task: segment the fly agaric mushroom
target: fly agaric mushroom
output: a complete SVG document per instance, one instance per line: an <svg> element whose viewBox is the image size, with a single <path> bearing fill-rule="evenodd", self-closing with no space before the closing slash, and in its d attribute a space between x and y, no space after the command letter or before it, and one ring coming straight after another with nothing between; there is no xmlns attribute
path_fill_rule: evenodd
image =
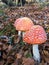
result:
<svg viewBox="0 0 49 65"><path fill-rule="evenodd" d="M28 31L33 25L34 25L31 19L27 17L21 17L23 18L19 18L15 21L14 25L16 29L17 31L18 29L18 36L20 36L22 30L22 32ZM24 34L23 33L23 35L24 35Z"/></svg>
<svg viewBox="0 0 49 65"><path fill-rule="evenodd" d="M23 41L27 43L32 44L33 45L32 49L33 47L33 57L36 61L40 62L40 56L38 48L38 45L44 43L47 39L46 33L43 28L43 27L39 25L35 25L31 27L31 29L24 34Z"/></svg>

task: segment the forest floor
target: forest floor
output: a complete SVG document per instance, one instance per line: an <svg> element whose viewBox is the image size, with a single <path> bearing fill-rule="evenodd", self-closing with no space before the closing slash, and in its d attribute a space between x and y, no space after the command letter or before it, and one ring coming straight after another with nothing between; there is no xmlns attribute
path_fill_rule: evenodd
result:
<svg viewBox="0 0 49 65"><path fill-rule="evenodd" d="M0 65L49 65L49 7L46 7L46 6L43 8L40 7L36 5L26 5L23 7L12 7L4 8L4 7L0 9L0 48L2 48L2 50L1 49L0 54L2 52L2 56L1 54L2 57L0 61ZM21 17L28 17L33 21L35 25L39 25L43 26L43 27L45 30L47 34L47 41L43 44L39 45L39 49L41 58L41 62L39 63L33 59L32 52L32 45L26 44L22 41L22 38L21 41L17 34L19 32L17 31L16 31L15 27L13 25L16 19Z"/></svg>

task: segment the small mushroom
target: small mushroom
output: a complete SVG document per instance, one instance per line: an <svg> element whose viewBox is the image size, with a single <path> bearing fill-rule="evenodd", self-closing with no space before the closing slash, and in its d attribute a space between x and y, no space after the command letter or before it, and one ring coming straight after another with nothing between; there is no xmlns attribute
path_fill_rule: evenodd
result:
<svg viewBox="0 0 49 65"><path fill-rule="evenodd" d="M43 27L39 25L35 25L31 27L31 29L24 34L23 41L29 44L32 44L33 45L32 49L33 47L33 57L36 61L40 62L40 54L38 49L38 45L44 43L47 39L46 33L43 28Z"/></svg>
<svg viewBox="0 0 49 65"><path fill-rule="evenodd" d="M27 17L21 17L23 18L19 18L15 21L14 25L16 29L17 31L18 29L18 36L20 36L22 30L23 33L22 33L24 36L24 32L27 31L34 25L31 19Z"/></svg>

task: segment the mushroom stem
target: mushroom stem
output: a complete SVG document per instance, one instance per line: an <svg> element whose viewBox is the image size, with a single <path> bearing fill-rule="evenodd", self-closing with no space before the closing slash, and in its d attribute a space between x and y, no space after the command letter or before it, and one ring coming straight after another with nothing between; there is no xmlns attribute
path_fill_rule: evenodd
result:
<svg viewBox="0 0 49 65"><path fill-rule="evenodd" d="M26 32L22 32L22 37L24 37L24 33Z"/></svg>
<svg viewBox="0 0 49 65"><path fill-rule="evenodd" d="M21 36L21 31L18 31L18 36Z"/></svg>
<svg viewBox="0 0 49 65"><path fill-rule="evenodd" d="M33 57L36 61L40 62L40 55L38 47L38 43L37 45L33 45L32 49L33 47Z"/></svg>
<svg viewBox="0 0 49 65"><path fill-rule="evenodd" d="M22 37L24 37L25 32L22 32ZM25 42L25 44L26 44L26 43Z"/></svg>

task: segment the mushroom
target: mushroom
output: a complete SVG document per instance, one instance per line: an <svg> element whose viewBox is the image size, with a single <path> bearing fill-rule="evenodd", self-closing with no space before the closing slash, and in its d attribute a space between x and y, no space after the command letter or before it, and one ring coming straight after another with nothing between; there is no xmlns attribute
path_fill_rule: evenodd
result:
<svg viewBox="0 0 49 65"><path fill-rule="evenodd" d="M33 25L29 31L26 31L25 35L24 33L23 41L29 44L32 44L33 45L32 50L33 48L33 56L34 60L38 61L39 63L40 61L40 54L38 49L38 45L44 43L47 39L46 33L43 28L42 26L38 25L34 25L34 27Z"/></svg>
<svg viewBox="0 0 49 65"><path fill-rule="evenodd" d="M15 23L14 24L14 25L16 29L17 31L18 29L18 36L20 36L22 30L23 33L22 33L24 36L24 32L27 31L34 25L31 19L27 17L23 17L21 18L16 19Z"/></svg>

